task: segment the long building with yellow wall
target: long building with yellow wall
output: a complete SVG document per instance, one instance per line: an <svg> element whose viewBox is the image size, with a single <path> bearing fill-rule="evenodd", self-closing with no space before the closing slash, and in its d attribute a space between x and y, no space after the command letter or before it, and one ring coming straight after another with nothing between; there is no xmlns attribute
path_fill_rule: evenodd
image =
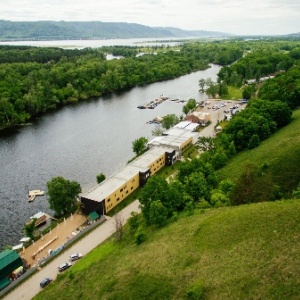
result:
<svg viewBox="0 0 300 300"><path fill-rule="evenodd" d="M86 193L81 196L82 211L86 214L95 211L100 215L105 215L133 192L137 189L145 184L149 176L152 176L162 168L167 165L172 165L187 147L195 143L196 139L196 134L192 131L182 130L178 129L173 129L167 134L154 142L155 139L148 144L149 150L127 165L121 170L102 182Z"/></svg>
<svg viewBox="0 0 300 300"><path fill-rule="evenodd" d="M168 148L159 147L151 149L133 161L124 168L99 184L85 194L81 196L82 213L88 214L95 210L98 214L102 215L107 213L121 202L128 196L138 188L146 183L148 177L153 175L166 165L170 165L174 163L175 159L175 150Z"/></svg>

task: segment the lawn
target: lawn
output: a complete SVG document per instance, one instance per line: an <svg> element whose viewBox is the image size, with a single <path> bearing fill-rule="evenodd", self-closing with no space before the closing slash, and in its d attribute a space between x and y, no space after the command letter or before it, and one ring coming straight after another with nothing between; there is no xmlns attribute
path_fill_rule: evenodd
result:
<svg viewBox="0 0 300 300"><path fill-rule="evenodd" d="M272 176L279 185L284 186L286 191L291 191L297 186L300 180L300 173L299 169L300 155L300 109L293 112L293 119L291 123L278 131L269 138L262 142L260 146L252 150L244 151L235 156L225 167L218 171L219 179L229 179L233 180L241 175L243 170L243 167L248 161L260 167L264 164L267 164Z"/></svg>
<svg viewBox="0 0 300 300"><path fill-rule="evenodd" d="M286 201L270 202L233 207L205 210L196 210L194 215L189 216L182 214L177 221L161 229L149 232L146 241L138 246L134 244L128 230L124 241L118 244L113 239L107 242L79 261L38 295L34 299L115 299L196 299L187 297L187 291L201 291L205 299L299 299L300 269L299 251L300 247L299 233L300 229L299 199Z"/></svg>

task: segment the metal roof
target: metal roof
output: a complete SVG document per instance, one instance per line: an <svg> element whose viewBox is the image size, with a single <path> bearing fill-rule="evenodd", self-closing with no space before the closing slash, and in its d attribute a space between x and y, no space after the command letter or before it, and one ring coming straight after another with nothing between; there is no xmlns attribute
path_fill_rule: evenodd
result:
<svg viewBox="0 0 300 300"><path fill-rule="evenodd" d="M20 258L17 252L13 250L7 249L0 253L0 271L6 267L13 262L20 259Z"/></svg>
<svg viewBox="0 0 300 300"><path fill-rule="evenodd" d="M93 188L93 189L86 193L82 195L83 197L96 201L100 202L125 184L132 178L136 176L140 172L144 172L148 170L147 168L140 167L129 164L124 168L99 184Z"/></svg>

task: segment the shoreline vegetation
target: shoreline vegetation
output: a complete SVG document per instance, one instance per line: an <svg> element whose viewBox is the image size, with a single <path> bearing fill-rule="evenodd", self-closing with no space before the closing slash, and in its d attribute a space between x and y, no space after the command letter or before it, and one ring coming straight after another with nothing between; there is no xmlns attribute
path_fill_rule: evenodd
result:
<svg viewBox="0 0 300 300"><path fill-rule="evenodd" d="M240 48L223 45L212 45L205 43L195 43L182 45L179 52L170 47L105 47L95 49L87 48L80 50L76 50L53 48L40 48L25 46L0 46L1 77L2 81L0 88L1 99L0 128L13 127L17 124L25 124L34 118L50 110L57 109L69 103L74 103L118 91L122 91L137 86L175 78L196 71L207 69L210 63L221 64L225 65L241 58L243 52ZM121 56L124 58L117 60L106 60L106 53L110 53L115 56ZM225 51L229 56L220 56Z"/></svg>

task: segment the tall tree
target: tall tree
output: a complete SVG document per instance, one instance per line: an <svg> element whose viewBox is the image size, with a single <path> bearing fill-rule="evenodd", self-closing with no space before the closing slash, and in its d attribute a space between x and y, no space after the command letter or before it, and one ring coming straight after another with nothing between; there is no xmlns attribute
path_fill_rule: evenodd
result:
<svg viewBox="0 0 300 300"><path fill-rule="evenodd" d="M80 184L75 181L71 181L67 180L62 177L54 177L49 181L47 183L48 190L47 194L49 197L48 199L51 209L54 210L56 215L59 216L73 212L76 210L76 203L79 193L81 193L81 189Z"/></svg>

